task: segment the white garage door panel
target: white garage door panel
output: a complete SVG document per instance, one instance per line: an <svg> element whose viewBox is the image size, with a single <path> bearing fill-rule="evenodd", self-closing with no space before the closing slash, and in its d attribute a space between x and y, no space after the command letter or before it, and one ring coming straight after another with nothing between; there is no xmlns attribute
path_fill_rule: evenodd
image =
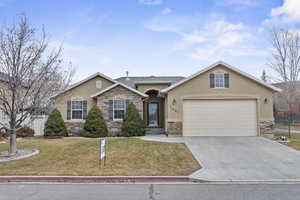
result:
<svg viewBox="0 0 300 200"><path fill-rule="evenodd" d="M188 136L256 136L257 134L256 104L256 100L185 100L183 104L183 135Z"/></svg>

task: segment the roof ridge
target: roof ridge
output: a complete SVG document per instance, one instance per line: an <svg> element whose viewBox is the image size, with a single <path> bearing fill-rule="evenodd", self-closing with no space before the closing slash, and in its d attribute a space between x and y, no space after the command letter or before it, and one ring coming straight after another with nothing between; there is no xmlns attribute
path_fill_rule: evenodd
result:
<svg viewBox="0 0 300 200"><path fill-rule="evenodd" d="M151 75L149 76L128 76L130 78L138 78L147 77L152 78L150 77L155 77L162 78L160 77L173 78L171 77L185 78L185 76L161 76ZM124 78L127 78L127 76L122 76L120 77L114 79Z"/></svg>

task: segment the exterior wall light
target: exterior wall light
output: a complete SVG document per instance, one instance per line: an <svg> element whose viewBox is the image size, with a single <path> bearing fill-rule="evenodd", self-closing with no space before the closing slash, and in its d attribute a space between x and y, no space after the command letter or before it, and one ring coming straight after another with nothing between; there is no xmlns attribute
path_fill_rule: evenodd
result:
<svg viewBox="0 0 300 200"><path fill-rule="evenodd" d="M176 99L173 99L172 104L174 107L176 104Z"/></svg>

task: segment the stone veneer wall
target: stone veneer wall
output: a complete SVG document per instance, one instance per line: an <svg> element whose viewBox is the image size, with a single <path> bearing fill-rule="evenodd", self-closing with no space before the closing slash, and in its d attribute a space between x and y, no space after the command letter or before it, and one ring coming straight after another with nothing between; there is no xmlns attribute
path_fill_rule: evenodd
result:
<svg viewBox="0 0 300 200"><path fill-rule="evenodd" d="M143 118L143 102L141 96L121 86L117 86L101 95L97 98L97 106L101 109L103 116L107 123L109 133L117 133L121 131L121 127L122 121L120 120L116 121L112 120L109 119L109 100L114 99L129 99L131 103L135 104L142 118Z"/></svg>
<svg viewBox="0 0 300 200"><path fill-rule="evenodd" d="M272 133L272 131L274 127L274 121L270 121L270 120L268 121L262 121L259 123L260 131L261 134L268 134Z"/></svg>
<svg viewBox="0 0 300 200"><path fill-rule="evenodd" d="M170 135L182 135L182 122L167 122L167 134Z"/></svg>
<svg viewBox="0 0 300 200"><path fill-rule="evenodd" d="M71 136L78 136L80 132L83 128L84 126L84 122L65 122L66 127L68 131L68 135Z"/></svg>

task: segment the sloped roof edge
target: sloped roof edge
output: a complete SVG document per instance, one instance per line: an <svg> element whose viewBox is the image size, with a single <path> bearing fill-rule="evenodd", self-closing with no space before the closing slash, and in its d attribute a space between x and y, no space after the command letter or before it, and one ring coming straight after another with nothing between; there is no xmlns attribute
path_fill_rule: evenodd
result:
<svg viewBox="0 0 300 200"><path fill-rule="evenodd" d="M105 75L99 72L98 72L94 74L90 76L89 76L86 78L72 85L65 90L51 97L52 98L54 98L74 88L94 78L98 76L102 77L107 80L111 81L112 83L116 83L116 81Z"/></svg>
<svg viewBox="0 0 300 200"><path fill-rule="evenodd" d="M106 92L118 86L121 86L139 95L143 97L147 97L149 96L145 94L140 92L139 91L127 86L124 84L118 82L106 88L105 89L98 92L90 96L93 98L97 97L97 96L101 95Z"/></svg>
<svg viewBox="0 0 300 200"><path fill-rule="evenodd" d="M162 90L161 91L162 93L166 93L171 90L188 81L210 70L219 65L222 65L233 71L234 71L256 82L272 90L278 92L282 90L278 88L262 81L251 75L238 69L238 68L232 66L222 61L219 61L201 70L194 74L193 74L185 79L174 84L169 87Z"/></svg>

